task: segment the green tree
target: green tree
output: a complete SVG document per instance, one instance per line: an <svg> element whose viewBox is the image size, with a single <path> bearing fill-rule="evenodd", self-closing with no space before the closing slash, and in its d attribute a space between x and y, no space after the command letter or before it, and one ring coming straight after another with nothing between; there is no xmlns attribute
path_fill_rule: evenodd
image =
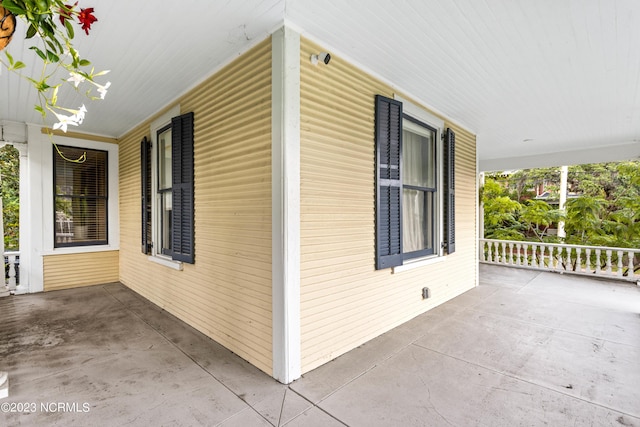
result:
<svg viewBox="0 0 640 427"><path fill-rule="evenodd" d="M542 242L549 240L548 232L551 225L556 224L564 217L562 213L544 201L540 200L528 200L523 206L519 220L526 226L528 231L534 235L536 239Z"/></svg>
<svg viewBox="0 0 640 427"><path fill-rule="evenodd" d="M607 246L622 247L640 248L640 198L636 197L628 197L624 196L616 200L616 209L609 213L604 222L604 227L605 231L603 240Z"/></svg>
<svg viewBox="0 0 640 427"><path fill-rule="evenodd" d="M536 169L526 169L513 172L502 172L492 173L487 175L504 186L512 199L521 203L527 200L534 198L536 194L535 190L538 185L545 184L546 190L551 191L553 196L557 199L558 184L560 177L560 173L558 168L538 168Z"/></svg>
<svg viewBox="0 0 640 427"><path fill-rule="evenodd" d="M523 227L518 221L517 216L521 208L521 205L507 196L503 187L493 179L489 178L485 182L482 193L482 198L484 206L484 214L485 238L505 240L524 240L524 235L522 232Z"/></svg>
<svg viewBox="0 0 640 427"><path fill-rule="evenodd" d="M0 149L0 175L1 183L0 188L3 205L4 239L5 250L19 250L19 153L17 149L9 144Z"/></svg>
<svg viewBox="0 0 640 427"><path fill-rule="evenodd" d="M566 243L587 245L599 240L598 237L602 235L604 231L602 227L603 219L606 212L607 202L603 197L585 196L567 200L565 221Z"/></svg>
<svg viewBox="0 0 640 427"><path fill-rule="evenodd" d="M567 202L565 219L566 243L599 246L632 247L640 247L640 161L628 161L626 162L593 164L570 166L568 176L568 188L570 196ZM546 202L559 199L558 191L560 178L559 168L543 168L508 172L499 172L485 175L497 183L498 192L485 186L488 197L483 197L485 204L485 236L504 239L516 230L527 238L543 241L554 240L548 233L550 227L562 218L558 210ZM532 199L538 184L544 184L545 191L551 192L551 197L545 201ZM508 195L511 201L522 203L517 209L505 199L499 199Z"/></svg>

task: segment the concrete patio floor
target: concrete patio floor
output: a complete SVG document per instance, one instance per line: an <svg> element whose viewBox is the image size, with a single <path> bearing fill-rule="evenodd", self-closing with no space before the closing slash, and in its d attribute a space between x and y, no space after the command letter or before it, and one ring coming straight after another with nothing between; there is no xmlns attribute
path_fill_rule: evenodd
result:
<svg viewBox="0 0 640 427"><path fill-rule="evenodd" d="M482 265L480 286L307 374L288 386L282 385L206 337L118 283L0 299L0 370L9 373L9 397L0 400L0 425L13 426L272 426L640 426L640 288L633 285L511 268Z"/></svg>

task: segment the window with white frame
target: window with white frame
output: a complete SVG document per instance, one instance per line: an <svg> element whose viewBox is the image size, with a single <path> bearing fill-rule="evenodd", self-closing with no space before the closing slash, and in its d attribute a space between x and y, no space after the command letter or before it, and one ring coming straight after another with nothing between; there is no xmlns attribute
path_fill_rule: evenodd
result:
<svg viewBox="0 0 640 427"><path fill-rule="evenodd" d="M184 115L173 117L169 123L154 131L153 143L145 137L141 143L141 175L142 249L143 253L176 261L194 263L194 197L193 112Z"/></svg>
<svg viewBox="0 0 640 427"><path fill-rule="evenodd" d="M438 212L440 191L438 175L439 169L437 159L438 153L436 139L437 132L435 128L411 118L405 115L403 120L402 177L402 189L403 259L407 259L434 254L439 234L439 216Z"/></svg>
<svg viewBox="0 0 640 427"><path fill-rule="evenodd" d="M450 128L443 132L442 124L429 123L413 115L403 113L403 102L380 96L376 96L376 268L381 269L398 266L409 260L454 253L455 247L455 192L454 165L455 134Z"/></svg>
<svg viewBox="0 0 640 427"><path fill-rule="evenodd" d="M108 245L108 155L107 151L89 149L59 145L53 145L54 217L54 248L64 247L98 245Z"/></svg>

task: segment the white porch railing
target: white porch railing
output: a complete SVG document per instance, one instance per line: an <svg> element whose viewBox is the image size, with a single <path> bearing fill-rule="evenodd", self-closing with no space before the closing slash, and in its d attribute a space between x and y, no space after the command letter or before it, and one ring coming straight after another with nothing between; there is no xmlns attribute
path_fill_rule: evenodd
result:
<svg viewBox="0 0 640 427"><path fill-rule="evenodd" d="M640 282L640 272L634 271L640 268L640 249L604 247L532 242L480 239L480 262L533 269L612 278L634 282Z"/></svg>
<svg viewBox="0 0 640 427"><path fill-rule="evenodd" d="M4 271L5 282L5 286L0 286L0 296L4 296L16 293L16 289L19 284L19 277L17 274L18 270L20 251L8 251L4 253L4 259L6 259Z"/></svg>

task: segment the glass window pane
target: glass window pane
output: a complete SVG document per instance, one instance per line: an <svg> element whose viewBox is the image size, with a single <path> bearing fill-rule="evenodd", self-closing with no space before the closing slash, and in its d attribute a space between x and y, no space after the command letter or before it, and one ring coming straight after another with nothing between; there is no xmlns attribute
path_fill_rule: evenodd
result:
<svg viewBox="0 0 640 427"><path fill-rule="evenodd" d="M435 132L421 127L419 131L412 127L403 129L403 184L428 188L435 188L436 183L435 176Z"/></svg>
<svg viewBox="0 0 640 427"><path fill-rule="evenodd" d="M161 253L168 255L171 255L171 232L172 210L172 195L171 191L161 193L160 198L160 223Z"/></svg>
<svg viewBox="0 0 640 427"><path fill-rule="evenodd" d="M103 151L63 146L56 146L54 150L54 185L55 191L54 200L55 206L54 247L97 244L107 244L107 152Z"/></svg>
<svg viewBox="0 0 640 427"><path fill-rule="evenodd" d="M89 243L97 241L106 242L107 238L107 223L106 219L107 209L107 199L88 199L61 197L56 197L56 217L55 230L56 244L83 243Z"/></svg>
<svg viewBox="0 0 640 427"><path fill-rule="evenodd" d="M107 196L107 190L106 170L107 164L107 152L73 147L58 146L60 152L56 151L55 163L56 177L56 194L63 195L90 196Z"/></svg>
<svg viewBox="0 0 640 427"><path fill-rule="evenodd" d="M434 218L433 205L434 193L415 190L404 188L403 193L403 252L408 253L418 251L428 250L433 254L434 244L434 239L433 230Z"/></svg>
<svg viewBox="0 0 640 427"><path fill-rule="evenodd" d="M158 177L159 181L158 183L159 189L169 189L172 185L172 172L171 168L172 166L171 161L172 153L171 132L170 128L164 131L163 131L158 134Z"/></svg>

